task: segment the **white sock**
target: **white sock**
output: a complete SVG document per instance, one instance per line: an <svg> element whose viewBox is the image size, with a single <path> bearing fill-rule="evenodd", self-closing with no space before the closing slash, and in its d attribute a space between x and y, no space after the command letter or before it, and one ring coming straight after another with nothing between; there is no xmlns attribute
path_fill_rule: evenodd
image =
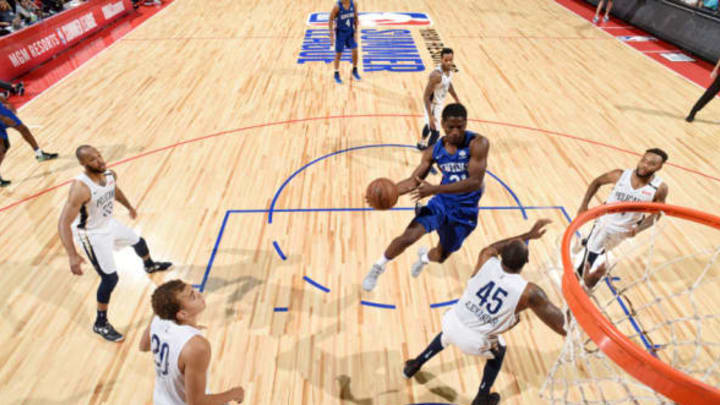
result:
<svg viewBox="0 0 720 405"><path fill-rule="evenodd" d="M36 156L37 157L41 157L43 152L41 148L39 148L34 151Z"/></svg>
<svg viewBox="0 0 720 405"><path fill-rule="evenodd" d="M424 264L428 264L430 261L429 257L427 252L420 257L420 259Z"/></svg>
<svg viewBox="0 0 720 405"><path fill-rule="evenodd" d="M383 254L381 258L376 262L376 266L377 265L384 268L386 264L391 260L389 259L387 259L384 254Z"/></svg>

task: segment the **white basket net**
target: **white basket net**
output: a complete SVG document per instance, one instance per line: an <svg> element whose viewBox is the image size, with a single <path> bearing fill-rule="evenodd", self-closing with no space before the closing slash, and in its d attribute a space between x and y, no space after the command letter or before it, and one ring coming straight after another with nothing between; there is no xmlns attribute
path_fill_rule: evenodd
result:
<svg viewBox="0 0 720 405"><path fill-rule="evenodd" d="M697 380L716 388L720 387L720 230L684 219L664 215L654 226L632 238L626 239L608 254L597 259L606 262L608 271L592 290L584 287L591 301L606 319L635 344L663 362ZM567 324L568 335L564 343L561 354L552 368L541 390L541 396L552 403L573 404L656 404L675 403L629 375L603 353L571 316ZM587 236L595 221L591 220L579 228L580 234ZM573 256L573 266L577 268L582 258L582 251ZM720 404L716 398L708 398L709 403Z"/></svg>

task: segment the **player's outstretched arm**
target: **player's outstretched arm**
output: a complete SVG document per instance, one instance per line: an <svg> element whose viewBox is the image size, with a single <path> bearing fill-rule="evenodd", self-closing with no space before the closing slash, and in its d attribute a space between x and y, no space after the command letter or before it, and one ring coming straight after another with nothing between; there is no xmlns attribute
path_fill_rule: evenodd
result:
<svg viewBox="0 0 720 405"><path fill-rule="evenodd" d="M186 391L186 397L188 405L223 405L230 401L242 402L244 398L244 390L240 387L235 387L227 391L218 394L206 395L207 373L211 357L211 350L210 345L206 338L198 335L191 338L182 350L180 356L179 363L184 364L184 371Z"/></svg>
<svg viewBox="0 0 720 405"><path fill-rule="evenodd" d="M127 208L130 213L130 218L135 219L137 215L136 211L123 192L117 184L117 176L115 172L111 171L116 180L115 195L115 199L121 204Z"/></svg>
<svg viewBox="0 0 720 405"><path fill-rule="evenodd" d="M644 231L652 226L661 218L662 214L661 212L657 212L648 216L641 221L638 225L632 232L632 236L634 236L638 233ZM669 188L666 183L662 183L659 188L652 202L665 203L666 199L669 192Z"/></svg>
<svg viewBox="0 0 720 405"><path fill-rule="evenodd" d="M433 162L433 156L432 158L433 148L428 148L423 152L420 164L416 168L412 173L410 177L397 183L398 191L399 195L407 194L415 189L428 174Z"/></svg>
<svg viewBox="0 0 720 405"><path fill-rule="evenodd" d="M432 186L431 190L428 190L429 194L439 194L443 193L448 194L465 193L477 191L482 188L487 167L487 161L490 144L486 137L479 137L471 142L470 149L470 153L471 157L468 166L468 178L457 182Z"/></svg>
<svg viewBox="0 0 720 405"><path fill-rule="evenodd" d="M542 237L546 230L544 227L552 222L550 219L539 219L529 231L519 235L497 241L486 247L480 252L475 270L472 275L473 277L490 258L498 256L504 247L515 240L525 240L538 239Z"/></svg>
<svg viewBox="0 0 720 405"><path fill-rule="evenodd" d="M608 184L612 184L618 182L623 172L621 169L617 169L606 173L598 177L591 182L582 201L578 211L578 215L583 212L588 210L588 206L590 201L597 192L601 186Z"/></svg>
<svg viewBox="0 0 720 405"><path fill-rule="evenodd" d="M82 275L81 263L85 260L77 253L74 243L71 229L71 225L74 219L78 216L82 206L90 199L90 189L80 181L75 180L72 184L67 202L64 206L58 222L58 230L61 241L68 255L72 274Z"/></svg>
<svg viewBox="0 0 720 405"><path fill-rule="evenodd" d="M564 328L565 318L561 310L550 301L543 290L534 283L530 282L524 294L527 294L528 301L528 305L533 311L542 321L544 323L554 331L562 336L566 336L566 332Z"/></svg>

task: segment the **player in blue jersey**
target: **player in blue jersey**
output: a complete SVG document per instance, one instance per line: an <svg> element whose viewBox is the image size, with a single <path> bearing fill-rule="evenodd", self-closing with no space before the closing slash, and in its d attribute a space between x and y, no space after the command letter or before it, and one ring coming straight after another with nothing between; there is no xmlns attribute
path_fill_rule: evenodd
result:
<svg viewBox="0 0 720 405"><path fill-rule="evenodd" d="M358 60L357 37L358 27L359 21L357 8L357 4L355 0L338 0L331 12L328 20L331 46L334 46L336 53L334 63L334 79L338 84L342 84L339 73L339 64L342 53L345 48L352 50L352 61L353 65L352 74L356 80L361 80L357 68Z"/></svg>
<svg viewBox="0 0 720 405"><path fill-rule="evenodd" d="M20 132L27 143L32 147L35 153L37 161L42 161L54 159L58 157L58 153L46 153L39 147L35 139L27 126L22 123L20 119L16 116L16 109L4 97L0 97L0 162L1 164L9 147L10 149L10 144L7 132L7 128L12 128ZM10 185L11 181L0 178L0 187L5 187Z"/></svg>
<svg viewBox="0 0 720 405"><path fill-rule="evenodd" d="M467 111L463 105L456 103L447 105L442 112L441 122L445 135L432 147L423 152L421 161L410 177L397 184L399 195L412 193L414 199L418 200L432 195L426 206L416 208L416 215L403 234L393 240L387 248L383 255L373 266L363 281L363 289L370 291L376 286L378 277L385 271L386 264L427 233L436 231L439 237L439 244L430 250L423 247L418 250L418 261L412 266L411 273L415 278L430 261L441 263L461 247L463 242L476 227L479 209L478 204L483 192L489 145L488 139L481 135L466 130L467 120ZM433 164L437 164L443 174L441 184L433 185L423 180L428 174Z"/></svg>

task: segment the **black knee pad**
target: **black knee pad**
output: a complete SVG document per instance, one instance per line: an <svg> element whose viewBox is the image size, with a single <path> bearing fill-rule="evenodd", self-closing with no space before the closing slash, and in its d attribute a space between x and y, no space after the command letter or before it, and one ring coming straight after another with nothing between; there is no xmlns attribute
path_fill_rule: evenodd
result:
<svg viewBox="0 0 720 405"><path fill-rule="evenodd" d="M440 132L437 130L431 130L431 134L429 139L428 141L428 145L429 147L434 145L438 140L440 135Z"/></svg>
<svg viewBox="0 0 720 405"><path fill-rule="evenodd" d="M117 284L119 279L117 273L113 273L111 274L101 274L101 282L97 292L97 301L100 303L105 304L109 303L110 297L114 289Z"/></svg>
<svg viewBox="0 0 720 405"><path fill-rule="evenodd" d="M491 351L494 355L494 359L500 362L502 362L504 358L506 351L506 346L504 346L499 343L496 346L491 349Z"/></svg>
<svg viewBox="0 0 720 405"><path fill-rule="evenodd" d="M601 254L594 252L588 252L590 251L586 252L585 256L576 270L579 275L583 277L584 269L587 262L588 265L591 269L595 261L599 256Z"/></svg>
<svg viewBox="0 0 720 405"><path fill-rule="evenodd" d="M132 246L138 256L143 257L149 255L149 250L145 241L141 236L139 242Z"/></svg>
<svg viewBox="0 0 720 405"><path fill-rule="evenodd" d="M428 125L429 124L425 124L425 125L422 130L422 139L423 139L427 138L430 133L430 129Z"/></svg>

